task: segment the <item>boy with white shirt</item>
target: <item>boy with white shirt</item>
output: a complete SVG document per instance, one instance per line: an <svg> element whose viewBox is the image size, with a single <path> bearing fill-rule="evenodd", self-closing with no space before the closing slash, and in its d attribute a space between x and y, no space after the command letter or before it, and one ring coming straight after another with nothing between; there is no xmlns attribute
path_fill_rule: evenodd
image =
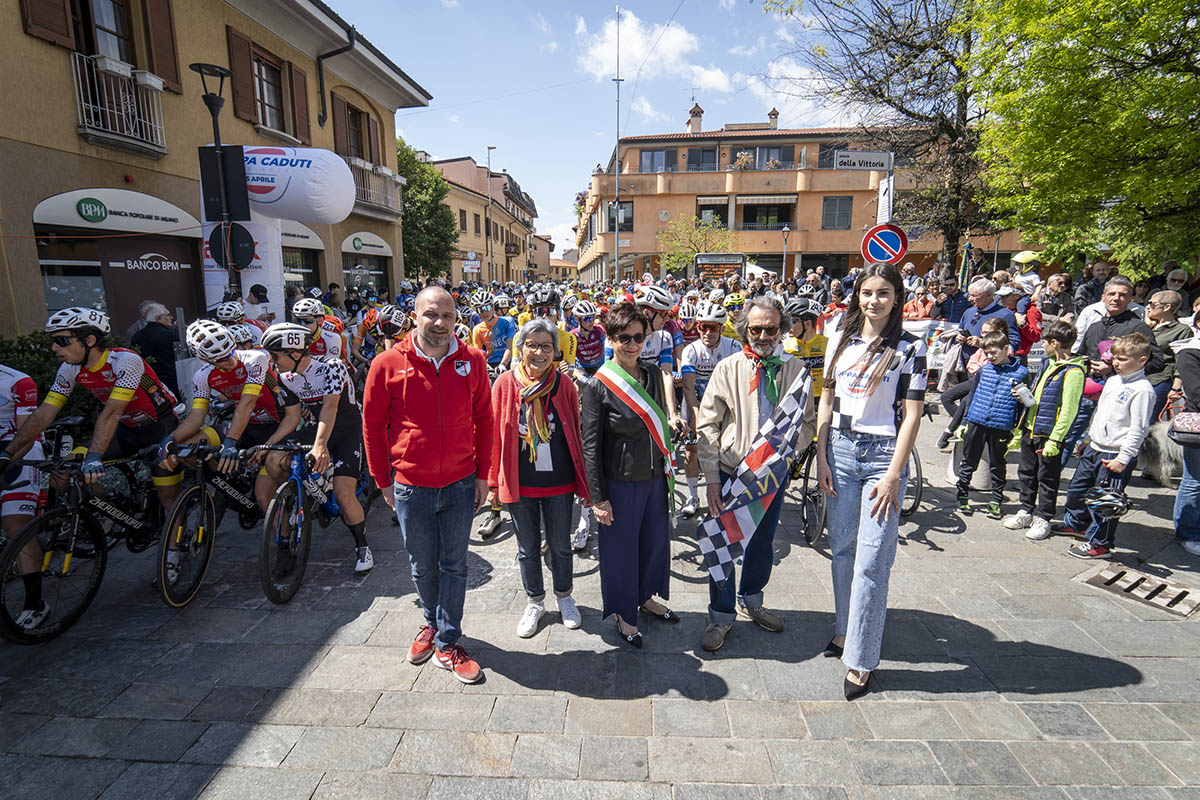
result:
<svg viewBox="0 0 1200 800"><path fill-rule="evenodd" d="M1123 491L1136 466L1138 453L1148 430L1155 397L1153 387L1145 376L1145 367L1151 355L1150 341L1138 332L1115 338L1112 347L1112 364L1115 374L1105 382L1088 430L1091 442L1084 450L1067 492L1064 522L1054 527L1054 531L1078 535L1088 529L1092 520L1084 501L1087 491L1096 486L1119 492ZM1108 557L1115 543L1116 520L1102 521L1089 539L1071 547L1068 552L1074 557L1087 559Z"/></svg>

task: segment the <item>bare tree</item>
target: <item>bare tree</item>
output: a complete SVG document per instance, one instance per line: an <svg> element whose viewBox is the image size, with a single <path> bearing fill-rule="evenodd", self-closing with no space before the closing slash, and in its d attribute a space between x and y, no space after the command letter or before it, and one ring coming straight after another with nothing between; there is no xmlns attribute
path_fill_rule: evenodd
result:
<svg viewBox="0 0 1200 800"><path fill-rule="evenodd" d="M784 76L780 90L818 102L834 102L861 110L860 133L854 138L867 149L891 149L914 183L914 188L898 193L893 210L896 221L917 233L936 230L942 234L941 269L951 269L956 262L960 237L991 232L991 221L981 209L981 166L977 156L979 116L968 71L973 37L969 25L961 22L968 0L810 0L802 6L798 0L765 0L766 9L805 29L791 55L803 68L802 74Z"/></svg>

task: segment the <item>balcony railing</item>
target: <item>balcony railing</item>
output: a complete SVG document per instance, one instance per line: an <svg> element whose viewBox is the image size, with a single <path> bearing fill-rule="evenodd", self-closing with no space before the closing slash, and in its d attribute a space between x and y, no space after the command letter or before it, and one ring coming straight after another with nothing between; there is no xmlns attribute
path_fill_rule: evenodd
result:
<svg viewBox="0 0 1200 800"><path fill-rule="evenodd" d="M161 105L162 80L150 72L132 69L128 64L105 57L71 53L79 133L90 143L157 158L167 154L165 131Z"/></svg>
<svg viewBox="0 0 1200 800"><path fill-rule="evenodd" d="M781 230L786 226L788 226L788 222L745 222L738 225L737 229L745 231L772 231Z"/></svg>
<svg viewBox="0 0 1200 800"><path fill-rule="evenodd" d="M402 212L402 196L401 187L389 170L373 165L355 157L347 157L346 159L353 175L356 192L356 210L363 212L370 216L380 216L393 221L399 218Z"/></svg>
<svg viewBox="0 0 1200 800"><path fill-rule="evenodd" d="M719 168L716 163L708 164L709 163L693 164L689 163L687 166L687 172L715 172L719 170Z"/></svg>

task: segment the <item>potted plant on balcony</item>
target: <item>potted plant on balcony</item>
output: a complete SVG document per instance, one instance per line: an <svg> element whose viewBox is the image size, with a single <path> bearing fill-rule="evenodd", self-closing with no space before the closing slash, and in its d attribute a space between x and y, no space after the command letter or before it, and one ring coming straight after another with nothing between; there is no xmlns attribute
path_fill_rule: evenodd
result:
<svg viewBox="0 0 1200 800"><path fill-rule="evenodd" d="M732 169L740 171L746 171L754 169L755 165L755 156L753 152L749 151L741 151L736 156L734 161L731 165Z"/></svg>
<svg viewBox="0 0 1200 800"><path fill-rule="evenodd" d="M579 192L575 195L573 207L574 208L575 216L578 217L582 212L585 206L587 200L588 192L585 190Z"/></svg>
<svg viewBox="0 0 1200 800"><path fill-rule="evenodd" d="M779 159L775 158L769 158L764 165L767 170L777 170L782 167L782 163Z"/></svg>

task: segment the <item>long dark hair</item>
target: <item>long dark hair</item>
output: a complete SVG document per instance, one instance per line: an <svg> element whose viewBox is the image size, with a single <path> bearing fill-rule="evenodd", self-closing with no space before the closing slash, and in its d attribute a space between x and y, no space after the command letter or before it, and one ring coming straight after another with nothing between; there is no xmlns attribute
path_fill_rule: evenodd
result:
<svg viewBox="0 0 1200 800"><path fill-rule="evenodd" d="M832 388L838 360L852 337L861 334L866 317L860 306L859 291L865 281L876 277L884 279L892 286L894 293L894 304L879 340L872 342L862 360L864 373L871 364L875 365L868 383L868 392L875 392L894 360L903 330L903 300L905 293L902 275L894 265L876 262L870 264L857 275L840 330L841 335L830 362L830 369L824 374L823 387Z"/></svg>

